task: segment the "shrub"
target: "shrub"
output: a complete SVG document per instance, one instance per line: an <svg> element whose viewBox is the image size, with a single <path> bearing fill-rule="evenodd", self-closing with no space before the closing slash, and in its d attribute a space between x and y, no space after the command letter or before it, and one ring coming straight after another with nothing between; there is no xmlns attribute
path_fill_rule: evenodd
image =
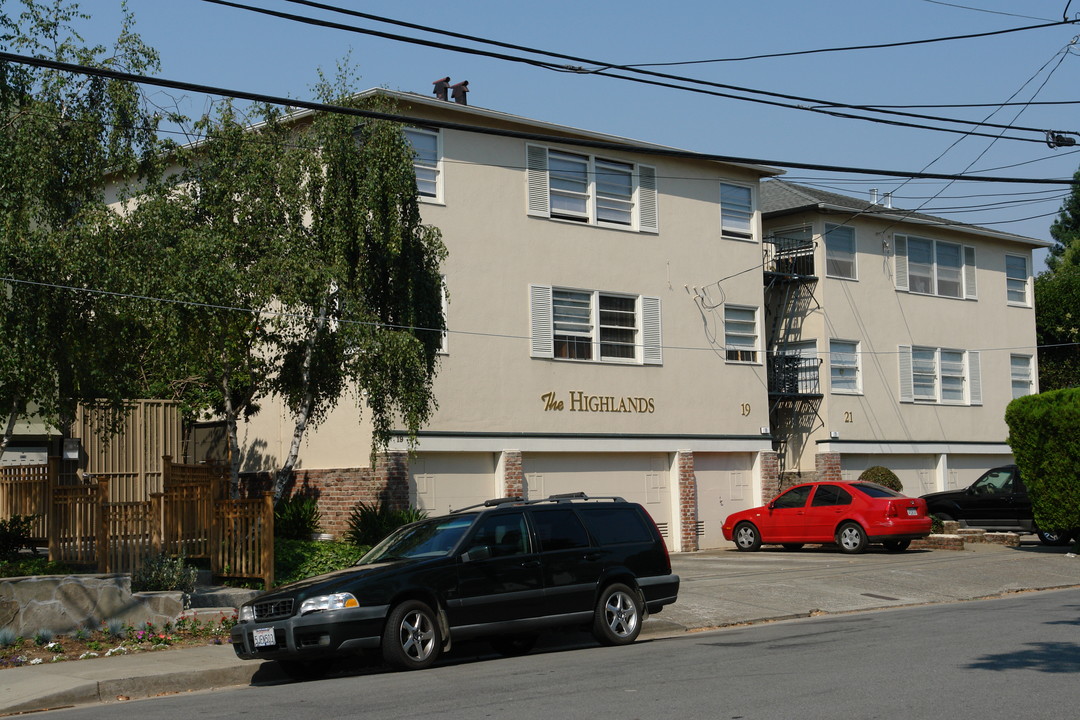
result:
<svg viewBox="0 0 1080 720"><path fill-rule="evenodd" d="M133 592L152 591L181 591L189 594L194 590L197 578L197 570L186 565L183 556L174 558L164 554L150 555L145 559L141 567L132 573L132 588Z"/></svg>
<svg viewBox="0 0 1080 720"><path fill-rule="evenodd" d="M347 543L325 542L302 540L276 539L275 544L275 582L280 585L313 576L352 566L365 554L368 548L363 548Z"/></svg>
<svg viewBox="0 0 1080 720"><path fill-rule="evenodd" d="M274 519L274 537L295 540L310 540L312 535L320 530L321 516L315 497L295 495L278 502L275 508Z"/></svg>
<svg viewBox="0 0 1080 720"><path fill-rule="evenodd" d="M14 645L18 636L12 628L8 627L2 627L0 630L0 648L5 648Z"/></svg>
<svg viewBox="0 0 1080 720"><path fill-rule="evenodd" d="M40 575L58 575L69 574L75 571L69 566L62 563L50 561L44 556L21 556L14 559L6 560L0 559L0 576L5 578Z"/></svg>
<svg viewBox="0 0 1080 720"><path fill-rule="evenodd" d="M0 559L14 558L22 548L34 550L31 538L32 522L35 516L31 515L12 515L9 519L0 520Z"/></svg>
<svg viewBox="0 0 1080 720"><path fill-rule="evenodd" d="M902 483L896 474L889 469L883 466L872 466L861 473L858 479L861 482L870 482L878 484L898 492L903 493L903 487Z"/></svg>
<svg viewBox="0 0 1080 720"><path fill-rule="evenodd" d="M1006 408L1005 419L1009 429L1008 440L1031 501L1035 523L1040 527L1067 530L1080 528L1080 474L1076 471L1080 460L1080 437L1075 430L1080 424L1080 388L1070 388L1015 398Z"/></svg>
<svg viewBox="0 0 1080 720"><path fill-rule="evenodd" d="M398 527L427 517L427 513L414 507L402 508L392 508L379 501L371 505L360 500L353 508L347 521L348 529L345 534L345 540L355 546L374 546Z"/></svg>

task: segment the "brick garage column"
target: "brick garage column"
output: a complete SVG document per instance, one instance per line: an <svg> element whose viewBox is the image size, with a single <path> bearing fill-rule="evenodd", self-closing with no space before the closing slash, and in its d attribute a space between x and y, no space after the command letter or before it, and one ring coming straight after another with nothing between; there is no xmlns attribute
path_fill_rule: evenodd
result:
<svg viewBox="0 0 1080 720"><path fill-rule="evenodd" d="M398 508L406 508L409 504L409 474L408 453L404 451L388 451L375 456L374 477L375 482L383 484L385 489L383 497L384 501Z"/></svg>
<svg viewBox="0 0 1080 720"><path fill-rule="evenodd" d="M768 503L780 493L781 487L779 453L771 451L764 451L759 454L759 460L761 487L761 504Z"/></svg>
<svg viewBox="0 0 1080 720"><path fill-rule="evenodd" d="M503 450L500 455L497 470L497 475L500 479L504 497L524 497L524 479L522 465L522 453L517 450Z"/></svg>
<svg viewBox="0 0 1080 720"><path fill-rule="evenodd" d="M697 522L698 518L697 507L697 495L696 476L694 468L694 456L692 451L682 450L677 452L677 464L679 491L679 509L680 545L678 549L684 552L698 551Z"/></svg>
<svg viewBox="0 0 1080 720"><path fill-rule="evenodd" d="M841 453L818 453L815 457L815 468L818 481L837 482L842 482L841 463Z"/></svg>

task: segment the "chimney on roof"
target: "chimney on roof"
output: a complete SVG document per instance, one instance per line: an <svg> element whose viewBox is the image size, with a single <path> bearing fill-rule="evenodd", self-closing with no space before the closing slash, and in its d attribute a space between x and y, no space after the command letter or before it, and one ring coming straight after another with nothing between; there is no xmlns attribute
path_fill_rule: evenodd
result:
<svg viewBox="0 0 1080 720"><path fill-rule="evenodd" d="M450 77L447 76L433 82L434 88L433 92L437 99L445 101L448 99L448 92Z"/></svg>
<svg viewBox="0 0 1080 720"><path fill-rule="evenodd" d="M873 206L878 204L878 188L871 188L869 192L870 192L870 202Z"/></svg>
<svg viewBox="0 0 1080 720"><path fill-rule="evenodd" d="M467 105L467 100L466 93L469 92L468 81L466 80L450 86L452 100L458 104Z"/></svg>
<svg viewBox="0 0 1080 720"><path fill-rule="evenodd" d="M892 192L886 192L883 196L883 203L885 207L891 209L892 207Z"/></svg>

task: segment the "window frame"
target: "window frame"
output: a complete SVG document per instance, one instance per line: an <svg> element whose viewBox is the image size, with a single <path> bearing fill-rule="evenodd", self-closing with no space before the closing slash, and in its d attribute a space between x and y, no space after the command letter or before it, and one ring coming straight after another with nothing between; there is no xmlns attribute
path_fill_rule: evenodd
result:
<svg viewBox="0 0 1080 720"><path fill-rule="evenodd" d="M830 390L831 394L854 395L862 395L861 381L862 377L860 345L859 341L847 340L837 338L829 340L830 378ZM852 388L837 387L837 369L842 370L847 369L853 372ZM849 364L837 362L837 357L851 354L854 360ZM835 346L839 344L852 346L852 351L838 350Z"/></svg>
<svg viewBox="0 0 1080 720"><path fill-rule="evenodd" d="M1006 300L1008 305L1022 307L1030 307L1031 291L1030 293L1031 277L1029 256L1015 253L1005 253ZM1024 275L1022 279L1010 275L1009 263L1010 259L1023 261L1024 265ZM1024 295L1022 300L1013 299L1012 296L1015 292L1014 287L1018 282Z"/></svg>
<svg viewBox="0 0 1080 720"><path fill-rule="evenodd" d="M981 360L979 351L923 346L913 346L901 345L899 351L900 399L901 403L927 404L957 406L982 406L981 371ZM957 385L961 388L961 397L955 397Z"/></svg>
<svg viewBox="0 0 1080 720"><path fill-rule="evenodd" d="M527 214L558 221L642 233L658 234L658 198L655 167L612 157L554 147L526 144ZM605 181L608 176L629 179L629 194L617 190L626 183ZM571 173L560 165L579 164L584 172ZM580 201L582 209L571 209L561 199ZM628 218L627 222L611 217L624 212ZM568 185L577 185L579 189L573 189Z"/></svg>
<svg viewBox="0 0 1080 720"><path fill-rule="evenodd" d="M725 303L723 316L724 328L724 345L726 362L742 364L760 364L761 340L760 315L759 307ZM729 331L729 323L747 325L747 320L729 319L729 310L739 312L753 312L753 333ZM753 338L753 350L739 349L747 346L738 344L734 345L728 340L732 337L739 338ZM752 356L748 358L740 357L732 357L732 353L741 354L748 353Z"/></svg>
<svg viewBox="0 0 1080 720"><path fill-rule="evenodd" d="M893 235L895 255L895 283L897 289L913 294L963 300L977 300L977 268L975 247L961 243L901 233ZM955 250L958 265L943 263L946 253ZM913 246L919 249L918 255L927 259L912 260ZM943 287L956 287L956 294L943 292Z"/></svg>
<svg viewBox="0 0 1080 720"><path fill-rule="evenodd" d="M1012 398L1014 399L1028 395L1035 394L1036 390L1035 384L1034 361L1033 355L1014 354L1010 354L1010 370ZM1024 361L1021 374L1017 373L1017 365L1016 360L1019 359ZM1025 391L1018 394L1017 389L1018 382L1023 383L1025 387Z"/></svg>
<svg viewBox="0 0 1080 720"><path fill-rule="evenodd" d="M628 293L543 285L529 285L531 340L530 356L562 361L627 365L662 365L661 307L659 298ZM611 349L632 348L632 356L621 355ZM632 313L632 324L616 321ZM630 331L633 341L618 337ZM604 300L616 301L614 305L603 306ZM632 301L632 311L624 305L627 301ZM572 302L576 302L578 310L574 312ZM572 352L575 347L581 349L580 353Z"/></svg>
<svg viewBox="0 0 1080 720"><path fill-rule="evenodd" d="M720 220L720 232L722 238L747 242L758 242L760 234L758 228L758 205L756 188L751 184L735 182L725 180L720 182L718 193L718 200ZM724 199L724 188L732 188L741 191L745 190L749 195L749 204L744 207L726 203ZM732 224L727 221L733 217L734 212L740 219L745 214L745 220L748 230L743 230L740 224Z"/></svg>
<svg viewBox="0 0 1080 720"><path fill-rule="evenodd" d="M858 249L857 234L854 226L843 224L825 223L823 237L825 248L825 261L826 277L858 281L858 272L857 261ZM850 232L850 241L851 245L850 256L851 275L839 274L831 270L831 263L830 252L836 249L830 247L830 239L837 238L833 241L838 243L839 237L833 234L840 229ZM841 262L846 261L841 258Z"/></svg>
<svg viewBox="0 0 1080 720"><path fill-rule="evenodd" d="M417 190L419 201L444 205L443 139L443 134L437 129L414 125L410 125L403 128L404 134L414 153L413 165L417 180ZM420 154L409 133L414 133L435 138L435 160L433 164L422 163ZM421 189L421 168L428 169L434 173L434 194L425 194Z"/></svg>

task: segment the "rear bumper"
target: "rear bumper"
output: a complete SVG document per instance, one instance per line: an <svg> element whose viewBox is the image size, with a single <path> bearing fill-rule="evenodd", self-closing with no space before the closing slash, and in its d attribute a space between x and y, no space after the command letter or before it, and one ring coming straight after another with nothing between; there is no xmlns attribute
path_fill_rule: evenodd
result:
<svg viewBox="0 0 1080 720"><path fill-rule="evenodd" d="M647 608L649 613L658 613L665 606L676 602L680 585L680 576L672 574L673 575L641 577L637 579L637 583L643 593Z"/></svg>
<svg viewBox="0 0 1080 720"><path fill-rule="evenodd" d="M361 649L379 647L388 606L374 606L313 613L306 615L265 622L239 622L232 628L231 641L236 655L242 659L297 659L322 657L343 654ZM273 628L276 644L266 647L256 647L254 643L254 630Z"/></svg>
<svg viewBox="0 0 1080 720"><path fill-rule="evenodd" d="M869 542L879 542L887 540L912 540L925 538L930 535L932 522L929 517L920 517L916 518L901 518L871 526L866 529Z"/></svg>

